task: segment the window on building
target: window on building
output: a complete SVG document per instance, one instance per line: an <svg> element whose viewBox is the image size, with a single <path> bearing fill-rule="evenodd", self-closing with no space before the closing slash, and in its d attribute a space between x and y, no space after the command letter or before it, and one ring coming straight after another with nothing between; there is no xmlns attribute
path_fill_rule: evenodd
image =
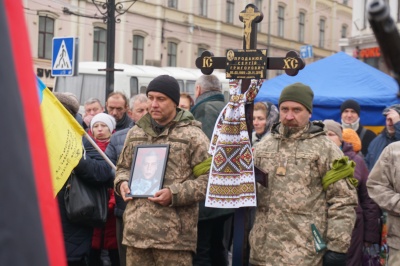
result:
<svg viewBox="0 0 400 266"><path fill-rule="evenodd" d="M362 28L360 29L366 29L366 28L368 24L368 15L367 17L368 11L368 1L370 0L364 0L363 2L364 6L363 21Z"/></svg>
<svg viewBox="0 0 400 266"><path fill-rule="evenodd" d="M38 57L40 58L47 59L51 59L52 57L52 40L54 36L54 19L50 18L46 16L40 16L39 19L39 34L38 53Z"/></svg>
<svg viewBox="0 0 400 266"><path fill-rule="evenodd" d="M167 61L167 65L172 67L176 67L177 65L177 44L173 42L168 42L168 48Z"/></svg>
<svg viewBox="0 0 400 266"><path fill-rule="evenodd" d="M207 15L207 9L208 7L207 0L200 0L200 16L202 16L206 17Z"/></svg>
<svg viewBox="0 0 400 266"><path fill-rule="evenodd" d="M256 0L254 3L254 4L259 10L260 12L262 9L262 0ZM260 32L261 30L261 21L260 23L256 23L257 27L257 31Z"/></svg>
<svg viewBox="0 0 400 266"><path fill-rule="evenodd" d="M300 12L299 15L299 37L298 35L299 42L304 42L305 38L305 14L304 12Z"/></svg>
<svg viewBox="0 0 400 266"><path fill-rule="evenodd" d="M285 8L283 6L279 6L278 9L278 35L279 37L283 37L284 35L284 14Z"/></svg>
<svg viewBox="0 0 400 266"><path fill-rule="evenodd" d="M168 0L168 7L177 9L178 3L178 1L176 0Z"/></svg>
<svg viewBox="0 0 400 266"><path fill-rule="evenodd" d="M199 58L203 52L207 50L206 48L202 47L198 47L198 54L197 52L198 56Z"/></svg>
<svg viewBox="0 0 400 266"><path fill-rule="evenodd" d="M143 65L144 49L144 37L139 35L134 35L133 38L133 61L132 59L133 64L138 65Z"/></svg>
<svg viewBox="0 0 400 266"><path fill-rule="evenodd" d="M348 0L343 0L343 4L346 5L348 5Z"/></svg>
<svg viewBox="0 0 400 266"><path fill-rule="evenodd" d="M106 30L102 28L98 27L95 27L94 30L93 50L93 61L106 61Z"/></svg>
<svg viewBox="0 0 400 266"><path fill-rule="evenodd" d="M325 21L324 19L320 19L319 28L319 47L324 47L325 37Z"/></svg>
<svg viewBox="0 0 400 266"><path fill-rule="evenodd" d="M347 25L342 25L341 30L341 38L347 38Z"/></svg>
<svg viewBox="0 0 400 266"><path fill-rule="evenodd" d="M233 23L234 15L234 1L232 0L228 0L226 1L227 7L227 11L226 16L227 14L226 21L228 23Z"/></svg>

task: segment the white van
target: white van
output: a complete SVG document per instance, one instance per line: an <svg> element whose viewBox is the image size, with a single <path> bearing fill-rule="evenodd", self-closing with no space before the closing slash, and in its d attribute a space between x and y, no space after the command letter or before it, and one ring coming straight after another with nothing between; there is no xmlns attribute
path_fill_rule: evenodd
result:
<svg viewBox="0 0 400 266"><path fill-rule="evenodd" d="M196 69L173 67L160 67L137 65L120 64L116 63L114 67L120 71L114 71L114 91L121 91L129 98L139 93L145 93L146 88L151 80L160 75L170 75L176 78L180 86L181 92L185 92L193 97L195 82L202 74L200 70ZM87 99L92 98L98 98L103 104L105 101L106 71L99 71L106 68L106 62L79 62L79 75L70 77L57 77L55 81L54 91L61 92L71 92L77 96L82 106ZM225 79L225 74L215 71L215 75L219 78L226 101L229 99L229 80Z"/></svg>

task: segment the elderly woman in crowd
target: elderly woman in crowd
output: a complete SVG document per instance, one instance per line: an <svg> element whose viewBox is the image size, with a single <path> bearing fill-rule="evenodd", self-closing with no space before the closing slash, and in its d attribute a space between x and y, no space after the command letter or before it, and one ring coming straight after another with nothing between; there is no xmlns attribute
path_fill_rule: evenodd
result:
<svg viewBox="0 0 400 266"><path fill-rule="evenodd" d="M269 102L258 102L254 104L253 113L253 122L254 130L252 138L252 143L253 145L260 141L262 137L269 133L271 129L273 124L278 122L279 118L279 112L277 108L273 103Z"/></svg>

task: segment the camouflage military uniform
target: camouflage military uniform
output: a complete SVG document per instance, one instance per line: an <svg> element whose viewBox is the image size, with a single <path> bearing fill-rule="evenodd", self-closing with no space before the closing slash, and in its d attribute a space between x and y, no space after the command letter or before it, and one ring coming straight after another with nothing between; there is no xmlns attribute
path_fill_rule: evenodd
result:
<svg viewBox="0 0 400 266"><path fill-rule="evenodd" d="M144 249L150 248L168 250L177 250L195 252L196 248L198 212L198 201L203 200L205 196L208 178L208 174L202 175L195 179L192 170L194 166L202 162L210 156L208 152L209 140L200 127L200 123L194 119L190 112L180 110L174 120L169 123L159 136L152 130L149 113L142 117L132 129L128 132L124 147L118 160L115 182L116 192L119 193L119 185L121 181L128 181L135 146L141 144L169 144L170 146L163 187L172 190L172 202L170 206L165 207L145 199L134 199L128 203L124 214L124 228L123 245Z"/></svg>
<svg viewBox="0 0 400 266"><path fill-rule="evenodd" d="M355 213L354 209L357 205L357 195L355 189L346 179L342 179L329 186L325 193L321 183L322 178L331 167L332 161L343 156L341 150L330 140L325 135L322 122L312 122L302 129L293 132L287 132L288 128L279 124L275 126L270 134L261 140L254 150L255 165L269 173L268 188L258 185L257 197L258 203L254 225L250 234L250 243L251 249L250 262L255 265L322 265L322 258L325 251L317 253L314 244L311 228L311 224L314 224L327 244L327 249L345 254L350 244L351 234L355 221Z"/></svg>

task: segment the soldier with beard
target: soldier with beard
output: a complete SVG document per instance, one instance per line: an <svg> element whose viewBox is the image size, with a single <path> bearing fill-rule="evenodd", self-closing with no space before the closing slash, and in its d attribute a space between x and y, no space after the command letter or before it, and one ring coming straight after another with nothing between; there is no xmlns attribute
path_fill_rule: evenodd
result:
<svg viewBox="0 0 400 266"><path fill-rule="evenodd" d="M254 155L255 165L268 174L268 182L266 187L258 185L257 196L258 201L254 225L250 234L250 264L255 265L323 265L346 265L346 253L350 244L352 230L355 222L355 208L358 202L353 175L354 169L337 145L327 138L323 123L319 121L310 122L312 110L313 92L310 87L299 82L283 88L279 101L280 122L273 126L270 134L265 137L255 146Z"/></svg>

